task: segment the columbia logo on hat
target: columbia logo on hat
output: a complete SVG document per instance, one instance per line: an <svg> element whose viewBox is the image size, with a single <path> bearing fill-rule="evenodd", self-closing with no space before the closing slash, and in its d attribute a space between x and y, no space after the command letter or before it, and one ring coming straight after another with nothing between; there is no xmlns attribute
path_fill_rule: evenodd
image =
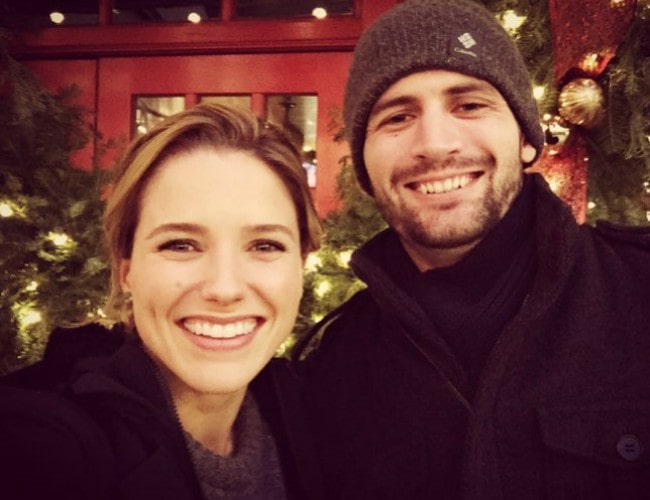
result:
<svg viewBox="0 0 650 500"><path fill-rule="evenodd" d="M454 47L453 50L454 52L459 53L477 58L477 54L470 50L469 49L477 45L477 43L470 33L466 32L456 38L463 46L463 48L459 47Z"/></svg>
<svg viewBox="0 0 650 500"><path fill-rule="evenodd" d="M474 39L471 35L471 34L466 32L458 37L458 39L467 50L475 45L476 45L476 41Z"/></svg>

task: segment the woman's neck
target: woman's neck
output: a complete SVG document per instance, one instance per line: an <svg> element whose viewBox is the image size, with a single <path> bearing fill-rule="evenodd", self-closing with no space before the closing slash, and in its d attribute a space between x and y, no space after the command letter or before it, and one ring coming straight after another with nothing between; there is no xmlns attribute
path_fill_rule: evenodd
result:
<svg viewBox="0 0 650 500"><path fill-rule="evenodd" d="M223 394L200 394L178 381L168 381L173 401L182 427L187 432L207 449L221 456L231 456L235 448L233 427L246 393L246 388L233 393Z"/></svg>

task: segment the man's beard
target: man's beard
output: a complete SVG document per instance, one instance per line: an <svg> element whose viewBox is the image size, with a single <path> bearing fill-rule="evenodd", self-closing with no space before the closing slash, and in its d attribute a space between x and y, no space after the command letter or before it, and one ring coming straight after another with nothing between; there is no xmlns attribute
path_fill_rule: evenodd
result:
<svg viewBox="0 0 650 500"><path fill-rule="evenodd" d="M395 205L391 199L380 192L374 193L378 208L387 222L401 237L419 246L432 249L443 250L463 247L482 240L500 221L521 188L523 177L519 175L506 180L502 186L489 185L482 199L475 201L471 210L458 219L458 223L452 225L447 221L442 228L437 226L436 217L426 217L427 211ZM452 174L454 169L470 165L480 165L485 167L483 175L494 175L496 159L491 155L484 155L480 157L455 160L446 160L437 164L431 161L419 163L406 171L396 172L391 178L391 185L399 185L399 177L414 176L443 169L446 173ZM453 207L441 205L437 211L441 213ZM499 168L507 170L514 167L505 165ZM520 168L519 162L516 168Z"/></svg>

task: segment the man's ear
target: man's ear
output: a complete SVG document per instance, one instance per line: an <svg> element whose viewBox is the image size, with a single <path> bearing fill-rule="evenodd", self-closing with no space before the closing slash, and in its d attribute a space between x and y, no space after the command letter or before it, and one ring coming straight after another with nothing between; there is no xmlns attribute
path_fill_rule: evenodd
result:
<svg viewBox="0 0 650 500"><path fill-rule="evenodd" d="M527 164L531 163L535 157L537 153L535 148L531 145L524 139L522 139L522 144L520 156L522 163Z"/></svg>
<svg viewBox="0 0 650 500"><path fill-rule="evenodd" d="M130 259L124 259L120 261L118 271L119 269L119 281L121 290L126 293L130 292L129 278L130 270Z"/></svg>

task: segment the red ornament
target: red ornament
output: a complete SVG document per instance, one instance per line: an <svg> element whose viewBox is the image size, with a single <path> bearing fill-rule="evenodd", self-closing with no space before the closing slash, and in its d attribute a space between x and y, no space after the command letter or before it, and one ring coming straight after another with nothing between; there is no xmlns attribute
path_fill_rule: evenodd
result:
<svg viewBox="0 0 650 500"><path fill-rule="evenodd" d="M554 73L556 82L560 82L571 69L578 69L588 76L595 77L600 75L616 52L625 35L628 27L634 16L637 0L549 0L549 7L553 38Z"/></svg>

